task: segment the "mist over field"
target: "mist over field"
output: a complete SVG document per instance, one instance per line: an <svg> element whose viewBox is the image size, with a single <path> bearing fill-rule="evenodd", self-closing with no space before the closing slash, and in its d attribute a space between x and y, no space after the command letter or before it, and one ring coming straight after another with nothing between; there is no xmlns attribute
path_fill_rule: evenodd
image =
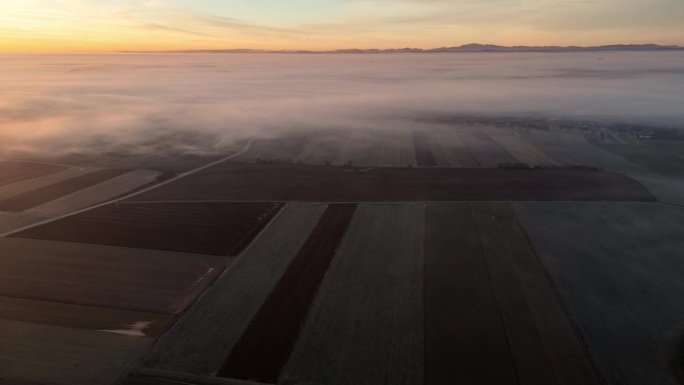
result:
<svg viewBox="0 0 684 385"><path fill-rule="evenodd" d="M97 154L111 152L132 155L154 153L192 153L209 154L224 150L237 140L255 136L277 136L295 130L338 128L390 128L414 125L416 117L434 114L442 116L465 114L492 116L545 116L675 125L684 123L684 52L599 52L595 53L513 53L342 55L252 54L113 54L91 55L7 55L0 57L0 157L80 153Z"/></svg>

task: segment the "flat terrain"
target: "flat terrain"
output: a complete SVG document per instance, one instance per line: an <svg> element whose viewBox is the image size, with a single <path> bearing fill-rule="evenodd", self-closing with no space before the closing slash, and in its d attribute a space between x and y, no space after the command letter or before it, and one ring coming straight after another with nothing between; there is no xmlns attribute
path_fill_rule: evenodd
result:
<svg viewBox="0 0 684 385"><path fill-rule="evenodd" d="M11 320L50 325L80 329L106 331L126 335L149 336L156 337L167 331L175 321L175 317L163 314L70 304L51 301L46 301L0 296L0 319Z"/></svg>
<svg viewBox="0 0 684 385"><path fill-rule="evenodd" d="M63 385L110 385L120 376L122 370L153 342L149 338L39 324L34 324L8 320L0 320L0 360L3 379L9 380L8 384L21 384L25 381L36 384Z"/></svg>
<svg viewBox="0 0 684 385"><path fill-rule="evenodd" d="M224 377L272 383L277 382L288 358L323 279L352 218L356 209L356 204L333 204L328 207L309 237L280 280L257 313L228 357L218 375Z"/></svg>
<svg viewBox="0 0 684 385"><path fill-rule="evenodd" d="M174 314L183 311L199 293L219 275L227 262L224 257L206 256L82 244L11 238L1 238L0 243L0 295L22 298L56 301L68 303Z"/></svg>
<svg viewBox="0 0 684 385"><path fill-rule="evenodd" d="M426 384L466 383L477 384L600 384L586 353L525 236L507 203L476 203L472 204L428 204L426 214L426 235L425 242L426 276L425 310L426 314Z"/></svg>
<svg viewBox="0 0 684 385"><path fill-rule="evenodd" d="M364 204L359 206L318 294L279 383L284 384L403 384L418 385L423 382L423 266L422 251L424 210L422 204L395 205L387 204Z"/></svg>
<svg viewBox="0 0 684 385"><path fill-rule="evenodd" d="M436 168L415 169L403 168L387 168L356 171L342 167L275 164L222 164L136 197L136 201L238 200L245 201L383 202L436 201L541 201L556 200L571 201L650 201L655 199L637 182L622 175L605 173L563 170L472 169Z"/></svg>
<svg viewBox="0 0 684 385"><path fill-rule="evenodd" d="M121 196L136 189L150 184L155 182L158 172L146 170L136 170L73 193L33 208L26 211L37 215L50 216L54 216L66 214L98 204Z"/></svg>
<svg viewBox="0 0 684 385"><path fill-rule="evenodd" d="M228 203L176 202L174 203L121 203L108 205L15 234L14 237L94 244L201 254L236 256L268 222L283 205L276 203Z"/></svg>
<svg viewBox="0 0 684 385"><path fill-rule="evenodd" d="M7 211L23 211L32 208L78 191L124 174L131 171L124 169L103 169L58 182L53 184L23 193L0 201L0 210Z"/></svg>
<svg viewBox="0 0 684 385"><path fill-rule="evenodd" d="M525 204L514 204L515 211L532 240L544 266L558 291L577 328L581 332L594 361L610 384L659 385L678 385L677 373L681 370L682 333L684 325L684 289L682 255L684 248L681 226L684 221L684 210L660 205L646 204L600 204L547 203Z"/></svg>
<svg viewBox="0 0 684 385"><path fill-rule="evenodd" d="M207 292L197 304L187 312L170 332L162 338L148 353L143 361L143 367L165 371L183 372L201 375L215 375L220 370L229 354L275 287L318 223L328 205L322 204L290 203L282 210L273 221L237 259L234 263Z"/></svg>
<svg viewBox="0 0 684 385"><path fill-rule="evenodd" d="M0 187L4 186L24 180L35 178L59 172L69 168L65 166L43 163L8 161L0 161Z"/></svg>

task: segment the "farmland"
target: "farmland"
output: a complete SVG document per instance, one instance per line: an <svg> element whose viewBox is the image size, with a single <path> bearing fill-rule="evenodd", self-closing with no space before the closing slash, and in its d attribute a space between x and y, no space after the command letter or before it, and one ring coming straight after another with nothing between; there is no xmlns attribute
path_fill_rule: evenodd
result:
<svg viewBox="0 0 684 385"><path fill-rule="evenodd" d="M22 298L59 301L68 303L175 314L184 310L198 294L220 274L226 262L224 257L205 256L81 244L9 238L2 238L0 244L0 295Z"/></svg>
<svg viewBox="0 0 684 385"><path fill-rule="evenodd" d="M681 225L684 220L684 211L665 206L645 204L586 204L540 203L536 204L514 204L515 211L532 240L544 266L567 307L569 314L583 336L595 362L610 384L678 384L678 373L681 369L677 356L681 353L681 336L684 319L681 310L684 306L684 284L681 278L684 273L680 252L684 247L681 235Z"/></svg>
<svg viewBox="0 0 684 385"><path fill-rule="evenodd" d="M174 316L162 314L73 304L51 301L35 300L22 298L0 297L0 319L10 320L72 328L98 331L108 331L112 333L156 337L167 331L174 322Z"/></svg>
<svg viewBox="0 0 684 385"><path fill-rule="evenodd" d="M40 384L91 385L108 385L117 380L127 364L151 344L152 339L117 334L6 320L0 320L0 338L3 342L0 346L0 357L2 378L8 380L10 384L20 384L24 381Z"/></svg>
<svg viewBox="0 0 684 385"><path fill-rule="evenodd" d="M68 169L64 166L42 163L10 161L0 161L0 187L12 184L21 181L48 175Z"/></svg>
<svg viewBox="0 0 684 385"><path fill-rule="evenodd" d="M249 326L231 352L218 375L224 377L252 380L256 379L262 382L276 382L298 336L299 332L313 300L357 207L352 204L337 204L329 206L307 240L282 277L253 319Z"/></svg>
<svg viewBox="0 0 684 385"><path fill-rule="evenodd" d="M79 210L103 202L116 198L136 189L155 182L158 173L153 171L143 170L137 170L111 179L95 185L32 208L25 212L46 216L56 216L65 214Z"/></svg>
<svg viewBox="0 0 684 385"><path fill-rule="evenodd" d="M106 169L96 171L83 175L72 178L20 194L0 201L0 210L9 211L23 211L75 192L129 172L129 170L121 169Z"/></svg>
<svg viewBox="0 0 684 385"><path fill-rule="evenodd" d="M307 240L326 209L327 205L321 204L288 204L274 220L242 254L219 280L211 287L198 304L189 311L166 336L161 339L148 353L143 361L143 367L167 371L184 372L203 375L215 375L223 365L225 360L303 245Z"/></svg>
<svg viewBox="0 0 684 385"><path fill-rule="evenodd" d="M317 296L313 306L283 374L281 383L315 383L338 384L364 383L421 384L423 376L422 347L423 338L422 317L423 264L422 259L422 204L407 205L360 205Z"/></svg>
<svg viewBox="0 0 684 385"><path fill-rule="evenodd" d="M21 232L12 236L18 237L116 246L215 255L237 255L266 224L282 205L275 203L224 203L178 202L176 203L123 203L108 205L38 227Z"/></svg>
<svg viewBox="0 0 684 385"><path fill-rule="evenodd" d="M342 202L415 201L506 201L559 200L582 201L648 201L654 199L644 188L635 181L622 175L592 172L561 170L530 170L427 168L423 169L388 168L357 171L341 167L309 166L304 165L236 164L225 163L208 169L177 182L162 187L136 197L135 201L186 201L190 200L283 201Z"/></svg>

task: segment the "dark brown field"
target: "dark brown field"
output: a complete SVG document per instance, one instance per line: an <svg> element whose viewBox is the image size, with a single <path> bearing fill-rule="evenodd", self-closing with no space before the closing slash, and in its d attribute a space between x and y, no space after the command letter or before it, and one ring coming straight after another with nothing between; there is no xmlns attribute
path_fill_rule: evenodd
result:
<svg viewBox="0 0 684 385"><path fill-rule="evenodd" d="M655 201L654 197L642 186L634 180L622 175L608 173L562 170L476 169L434 168L409 169L404 168L361 169L357 170L340 167L279 164L222 164L136 197L136 201L212 200L261 201L363 202L457 201Z"/></svg>
<svg viewBox="0 0 684 385"><path fill-rule="evenodd" d="M316 227L270 295L252 321L228 357L223 367L219 372L219 376L247 380L256 380L261 382L276 383L295 343L313 300L356 210L356 204L338 204L329 206Z"/></svg>
<svg viewBox="0 0 684 385"><path fill-rule="evenodd" d="M0 295L11 297L60 302L81 305L96 306L171 314L181 313L222 271L227 263L224 257L207 256L144 250L127 249L103 246L10 238L2 238L0 242Z"/></svg>
<svg viewBox="0 0 684 385"><path fill-rule="evenodd" d="M13 237L40 239L170 251L214 255L237 255L268 222L283 205L278 203L182 203L122 203L105 206L90 211L18 233Z"/></svg>
<svg viewBox="0 0 684 385"><path fill-rule="evenodd" d="M122 175L131 171L126 169L104 169L59 182L45 187L34 190L0 201L0 210L7 211L21 211L29 209L97 184L113 178Z"/></svg>
<svg viewBox="0 0 684 385"><path fill-rule="evenodd" d="M67 166L62 166L49 164L39 163L21 162L5 161L0 163L0 186L8 185L20 181L51 174L61 171L66 170Z"/></svg>
<svg viewBox="0 0 684 385"><path fill-rule="evenodd" d="M425 312L426 338L425 345L426 385L449 384L518 384L597 385L601 383L582 344L527 239L508 205L504 203L472 203L468 204L432 204L427 206L425 247L426 275Z"/></svg>
<svg viewBox="0 0 684 385"><path fill-rule="evenodd" d="M432 167L437 166L437 162L433 153L430 145L428 141L428 137L426 133L418 132L413 132L413 140L416 157L419 166L427 166Z"/></svg>
<svg viewBox="0 0 684 385"><path fill-rule="evenodd" d="M426 212L425 251L426 285L425 290L425 323L426 327L425 354L425 385L452 384L513 384L517 382L514 364L509 351L495 296L491 286L488 268L482 252L478 234L470 212L470 207L464 204L445 207L437 205L429 205Z"/></svg>

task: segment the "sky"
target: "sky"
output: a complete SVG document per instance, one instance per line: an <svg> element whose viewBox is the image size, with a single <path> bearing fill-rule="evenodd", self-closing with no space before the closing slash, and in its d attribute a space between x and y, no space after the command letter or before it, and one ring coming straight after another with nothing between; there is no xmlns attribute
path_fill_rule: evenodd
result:
<svg viewBox="0 0 684 385"><path fill-rule="evenodd" d="M350 48L431 48L476 43L510 45L593 45L627 43L651 43L684 45L684 0L344 0L1 0L0 5L0 52L47 52L212 49L300 49L323 50Z"/></svg>

